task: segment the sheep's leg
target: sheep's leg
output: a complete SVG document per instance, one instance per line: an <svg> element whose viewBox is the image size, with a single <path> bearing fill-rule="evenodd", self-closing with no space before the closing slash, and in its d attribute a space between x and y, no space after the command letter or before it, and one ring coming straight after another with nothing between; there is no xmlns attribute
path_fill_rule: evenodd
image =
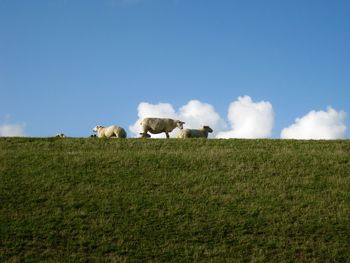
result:
<svg viewBox="0 0 350 263"><path fill-rule="evenodd" d="M150 138L151 137L147 132L145 133L140 133L141 137L139 138Z"/></svg>
<svg viewBox="0 0 350 263"><path fill-rule="evenodd" d="M139 138L147 138L148 132L148 130L144 127L142 127L142 132L140 133L141 137Z"/></svg>
<svg viewBox="0 0 350 263"><path fill-rule="evenodd" d="M166 133L166 138L169 139L170 137L168 132L164 132Z"/></svg>

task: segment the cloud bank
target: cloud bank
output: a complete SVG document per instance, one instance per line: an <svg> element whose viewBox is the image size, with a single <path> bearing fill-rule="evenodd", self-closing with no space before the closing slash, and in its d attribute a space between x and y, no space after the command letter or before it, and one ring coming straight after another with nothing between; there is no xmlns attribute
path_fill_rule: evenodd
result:
<svg viewBox="0 0 350 263"><path fill-rule="evenodd" d="M144 118L148 117L171 118L181 120L185 122L184 128L200 128L204 125L208 125L215 131L211 134L209 134L209 138L244 138L248 139L263 138L271 138L274 124L274 112L272 104L267 101L254 102L250 96L243 96L238 98L229 105L227 122L219 115L211 104L205 103L198 100L191 100L177 110L170 103L163 103L153 104L146 102L141 102L138 106L138 119L133 125L129 126L132 136L138 137L141 130L140 122ZM328 107L327 111L312 111L303 117L296 119L295 123L288 127L283 129L280 135L282 139L342 139L346 138L346 113L343 111L336 111L332 107ZM154 138L165 138L165 134L159 134L151 136ZM170 135L170 137L175 137L179 129L175 129Z"/></svg>
<svg viewBox="0 0 350 263"><path fill-rule="evenodd" d="M152 104L145 102L140 103L138 107L138 120L128 128L136 138L141 131L140 123L143 118L149 117L172 118L181 120L185 122L185 128L199 128L204 125L208 125L215 131L208 137L215 138L266 138L271 136L272 129L274 121L274 115L271 103L263 101L259 102L253 102L249 96L244 96L231 103L229 110L228 117L231 129L227 130L228 125L220 116L212 105L195 100L191 100L185 105L181 107L176 111L172 105L167 103ZM165 138L165 134L151 135L155 138ZM178 131L176 128L169 136L174 137Z"/></svg>
<svg viewBox="0 0 350 263"><path fill-rule="evenodd" d="M4 124L0 125L0 137L22 137L26 135L24 131L25 125L23 124Z"/></svg>
<svg viewBox="0 0 350 263"><path fill-rule="evenodd" d="M214 131L212 135L214 136L217 132L225 128L226 124L225 122L215 110L215 109L212 105L195 100L191 100L185 105L180 108L179 113L179 119L186 121L185 128L200 128L204 125L209 125Z"/></svg>
<svg viewBox="0 0 350 263"><path fill-rule="evenodd" d="M250 138L248 139L257 138L268 138L272 136L272 130L274 123L274 115L273 108L270 102L260 101L262 102L253 102L249 96L245 96L241 97L238 97L238 99L230 104L228 112L228 119L232 130L227 131L223 131L218 133L217 138Z"/></svg>
<svg viewBox="0 0 350 263"><path fill-rule="evenodd" d="M226 126L225 122L215 110L213 106L209 104L201 102L197 100L190 100L187 104L182 106L177 112L171 104L167 103L163 103L153 104L145 102L141 102L138 107L138 119L133 125L129 126L129 129L135 137L138 137L141 130L140 122L144 118L149 117L170 118L177 119L181 120L185 122L185 128L199 128L204 125L209 125L215 132L209 136L214 137L217 131L224 129ZM157 135L152 135L153 138L165 138L165 134L159 134ZM179 129L175 129L171 134L170 132L170 137L175 137Z"/></svg>
<svg viewBox="0 0 350 263"><path fill-rule="evenodd" d="M332 107L328 107L326 111L312 111L307 114L301 118L297 118L294 124L282 130L281 135L281 139L342 139L346 138L346 130L347 128L345 123L346 119L346 113L343 111L335 111Z"/></svg>

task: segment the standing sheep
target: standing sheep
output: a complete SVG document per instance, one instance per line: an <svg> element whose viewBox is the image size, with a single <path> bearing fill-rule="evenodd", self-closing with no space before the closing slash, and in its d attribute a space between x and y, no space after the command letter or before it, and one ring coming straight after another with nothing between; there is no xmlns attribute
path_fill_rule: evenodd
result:
<svg viewBox="0 0 350 263"><path fill-rule="evenodd" d="M208 137L208 133L212 133L214 131L208 126L204 126L200 129L184 129L182 130L177 134L177 138L206 138Z"/></svg>
<svg viewBox="0 0 350 263"><path fill-rule="evenodd" d="M94 127L92 131L96 133L99 138L105 137L108 138L112 137L121 138L126 138L127 136L127 135L126 131L122 128L114 125L106 127L99 125L95 127Z"/></svg>
<svg viewBox="0 0 350 263"><path fill-rule="evenodd" d="M165 118L144 118L141 123L142 129L142 133L140 133L141 137L144 138L150 137L150 135L146 132L149 132L153 134L165 133L167 138L169 138L169 133L172 131L176 128L183 129L183 126L184 122L177 120Z"/></svg>

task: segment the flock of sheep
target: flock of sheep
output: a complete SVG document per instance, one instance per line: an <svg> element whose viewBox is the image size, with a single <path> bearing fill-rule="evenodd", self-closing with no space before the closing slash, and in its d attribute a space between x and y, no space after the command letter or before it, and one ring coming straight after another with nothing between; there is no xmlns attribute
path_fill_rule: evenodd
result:
<svg viewBox="0 0 350 263"><path fill-rule="evenodd" d="M149 138L152 136L148 133L155 134L159 134L164 132L169 139L169 133L173 131L175 128L179 128L180 130L176 137L179 138L207 138L209 133L214 131L208 126L204 126L200 129L184 129L183 126L185 122L178 120L171 119L167 118L144 118L140 124L142 128L141 138ZM108 138L112 137L119 138L127 138L127 133L123 128L114 125L106 127L99 125L93 128L94 135L91 135L91 137L97 137L102 138L104 137ZM66 137L61 133L56 135L56 137Z"/></svg>

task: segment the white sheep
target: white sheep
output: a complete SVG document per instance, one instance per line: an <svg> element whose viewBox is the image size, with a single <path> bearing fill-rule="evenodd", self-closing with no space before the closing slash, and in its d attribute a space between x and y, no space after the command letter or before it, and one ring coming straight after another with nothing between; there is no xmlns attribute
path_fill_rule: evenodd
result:
<svg viewBox="0 0 350 263"><path fill-rule="evenodd" d="M65 138L66 137L65 134L61 133L59 133L54 136L57 138Z"/></svg>
<svg viewBox="0 0 350 263"><path fill-rule="evenodd" d="M114 125L106 127L99 125L95 126L92 131L96 133L98 138L106 137L108 138L112 137L121 138L126 138L127 136L127 135L126 131L122 128Z"/></svg>
<svg viewBox="0 0 350 263"><path fill-rule="evenodd" d="M140 133L141 137L144 138L150 137L151 136L147 133L149 132L153 134L165 133L167 138L169 138L169 133L175 129L176 128L183 129L183 126L184 122L177 120L165 118L144 118L140 124L142 127L142 133Z"/></svg>
<svg viewBox="0 0 350 263"><path fill-rule="evenodd" d="M208 126L204 126L200 129L183 129L178 133L176 137L179 138L206 138L208 137L208 133L212 133L214 131Z"/></svg>

